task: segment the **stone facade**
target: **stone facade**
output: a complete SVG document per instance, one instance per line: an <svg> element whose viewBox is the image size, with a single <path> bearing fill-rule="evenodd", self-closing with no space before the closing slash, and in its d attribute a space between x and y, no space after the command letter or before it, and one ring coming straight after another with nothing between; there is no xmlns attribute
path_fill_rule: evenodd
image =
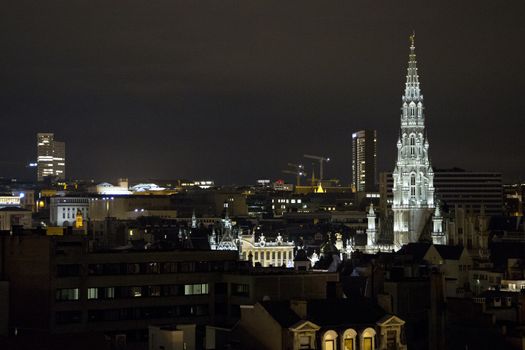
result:
<svg viewBox="0 0 525 350"><path fill-rule="evenodd" d="M415 46L413 34L411 42L405 93L402 99L401 129L397 145L398 154L397 161L393 174L393 203L392 207L394 215L394 245L398 247L408 243L417 241L425 224L435 207L433 179L434 175L428 155L429 143L425 134L423 96L421 92L416 62Z"/></svg>

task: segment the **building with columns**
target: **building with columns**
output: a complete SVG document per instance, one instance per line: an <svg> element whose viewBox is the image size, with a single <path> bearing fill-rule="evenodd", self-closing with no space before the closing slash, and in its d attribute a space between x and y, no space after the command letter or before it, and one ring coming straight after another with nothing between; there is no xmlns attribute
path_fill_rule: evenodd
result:
<svg viewBox="0 0 525 350"><path fill-rule="evenodd" d="M267 241L264 235L262 233L256 241L254 233L248 235L242 235L240 240L241 256L240 255L241 260L251 261L254 267L256 263L260 263L264 267L273 266L278 267L280 266L293 267L295 242L284 241L282 236L279 233L275 240Z"/></svg>
<svg viewBox="0 0 525 350"><path fill-rule="evenodd" d="M398 248L405 244L418 241L421 233L427 221L435 208L434 197L434 176L429 157L429 143L425 133L425 121L423 99L420 87L415 50L415 35L411 35L411 41L409 59L404 95L402 97L401 127L397 145L398 152L396 165L393 174L393 202L392 207L394 218L394 245Z"/></svg>

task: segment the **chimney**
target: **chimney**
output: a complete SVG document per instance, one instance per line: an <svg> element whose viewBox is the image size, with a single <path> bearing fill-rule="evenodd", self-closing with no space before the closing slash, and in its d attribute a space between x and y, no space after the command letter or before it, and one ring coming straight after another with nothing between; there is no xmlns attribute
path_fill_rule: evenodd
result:
<svg viewBox="0 0 525 350"><path fill-rule="evenodd" d="M306 319L307 313L307 301L303 300L291 300L290 303L290 307L302 320Z"/></svg>

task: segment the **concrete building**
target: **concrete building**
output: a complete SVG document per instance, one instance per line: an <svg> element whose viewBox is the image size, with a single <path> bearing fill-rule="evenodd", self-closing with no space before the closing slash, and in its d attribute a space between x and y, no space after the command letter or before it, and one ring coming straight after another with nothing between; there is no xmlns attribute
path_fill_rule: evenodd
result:
<svg viewBox="0 0 525 350"><path fill-rule="evenodd" d="M363 192L361 191L371 192L376 191L377 179L377 130L360 130L352 134L352 187L357 192Z"/></svg>
<svg viewBox="0 0 525 350"><path fill-rule="evenodd" d="M285 300L291 298L327 298L336 295L337 273L297 271L290 269L254 269L238 260L238 251L172 250L145 250L123 249L94 251L85 235L46 236L17 234L0 236L0 246L6 253L0 264L1 280L8 280L10 285L10 307L9 328L28 335L36 329L41 334L92 332L103 332L109 336L147 337L148 326L154 324L185 324L206 325L220 323L232 324L240 317L240 305L253 304L266 298L273 300Z"/></svg>
<svg viewBox="0 0 525 350"><path fill-rule="evenodd" d="M215 294L214 287L224 271L236 268L237 252L221 251L119 251L91 252L86 236L13 236L0 237L7 253L4 259L5 278L10 281L11 306L10 328L18 328L23 334L37 328L39 332L56 333L73 333L85 331L98 331L124 333L140 330L147 333L148 324L179 322L184 323L207 324L213 321L215 313Z"/></svg>
<svg viewBox="0 0 525 350"><path fill-rule="evenodd" d="M56 179L61 180L65 180L65 165L66 161L65 146L65 142L54 141L54 133L37 133L37 180L42 181L46 178Z"/></svg>
<svg viewBox="0 0 525 350"><path fill-rule="evenodd" d="M501 173L485 172L472 172L459 169L452 169L442 170L436 169L434 173L434 183L436 199L445 209L452 208L456 206L471 210L475 213L480 213L483 206L487 215L492 216L501 215L503 210L503 196L502 177ZM392 194L393 182L391 173L380 173L380 204L382 212L392 207L393 198Z"/></svg>

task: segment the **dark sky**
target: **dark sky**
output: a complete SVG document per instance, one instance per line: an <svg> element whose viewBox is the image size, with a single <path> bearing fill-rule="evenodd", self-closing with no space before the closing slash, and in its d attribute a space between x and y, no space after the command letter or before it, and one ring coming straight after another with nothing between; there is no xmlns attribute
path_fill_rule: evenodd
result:
<svg viewBox="0 0 525 350"><path fill-rule="evenodd" d="M36 159L36 132L51 131L67 145L68 175L75 178L113 179L122 176L133 178L211 178L220 183L252 183L259 178L282 178L286 162L300 162L304 153L327 155L334 159L325 169L326 177L339 177L347 184L350 180L351 132L364 128L377 128L379 170L393 170L408 51L408 35L415 29L419 70L425 102L431 156L436 167L458 166L471 170L502 171L508 181L525 178L523 150L525 125L525 6L523 1L274 1L190 1L159 0L143 1L20 0L3 2L0 13L0 176L28 176L23 163Z"/></svg>

